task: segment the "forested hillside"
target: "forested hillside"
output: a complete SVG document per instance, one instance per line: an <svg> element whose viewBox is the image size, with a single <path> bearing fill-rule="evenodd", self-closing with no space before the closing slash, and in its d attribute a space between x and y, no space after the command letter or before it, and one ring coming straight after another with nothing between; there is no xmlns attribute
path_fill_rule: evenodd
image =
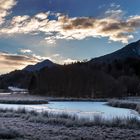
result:
<svg viewBox="0 0 140 140"><path fill-rule="evenodd" d="M94 98L103 97L116 97L131 96L140 95L140 61L139 59L131 58L126 58L128 59L122 61L120 60L116 60L111 63L104 63L96 64L98 63L92 64L90 62L82 63L78 63L51 68L45 68L38 72L34 73L31 79L31 81L29 85L30 92L33 94L37 94L51 96L77 97L86 97L90 98L90 97Z"/></svg>

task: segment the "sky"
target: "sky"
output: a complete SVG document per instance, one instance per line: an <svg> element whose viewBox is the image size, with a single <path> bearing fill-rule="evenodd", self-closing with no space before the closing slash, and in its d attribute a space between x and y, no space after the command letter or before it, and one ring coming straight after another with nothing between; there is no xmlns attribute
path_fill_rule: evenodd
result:
<svg viewBox="0 0 140 140"><path fill-rule="evenodd" d="M122 48L128 43L136 41L140 39L140 0L0 0L0 74L6 73L16 69L21 69L30 64L34 64L43 60L48 59L56 63L63 64L67 64L73 62L87 60L107 54L108 54Z"/></svg>

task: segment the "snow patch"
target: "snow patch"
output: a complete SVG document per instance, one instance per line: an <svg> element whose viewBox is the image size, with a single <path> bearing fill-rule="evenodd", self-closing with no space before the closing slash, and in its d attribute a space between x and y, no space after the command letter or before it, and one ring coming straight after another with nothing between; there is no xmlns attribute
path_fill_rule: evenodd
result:
<svg viewBox="0 0 140 140"><path fill-rule="evenodd" d="M28 93L28 90L26 89L24 89L16 87L9 86L8 89L13 93Z"/></svg>

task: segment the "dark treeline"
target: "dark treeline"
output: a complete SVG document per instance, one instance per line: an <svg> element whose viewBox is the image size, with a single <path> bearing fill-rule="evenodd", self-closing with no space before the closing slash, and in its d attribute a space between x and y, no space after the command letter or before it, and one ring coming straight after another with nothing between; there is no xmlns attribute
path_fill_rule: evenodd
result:
<svg viewBox="0 0 140 140"><path fill-rule="evenodd" d="M14 71L8 74L0 76L0 87L5 89L9 86L14 86L24 88L29 88L30 93L33 94L62 97L76 97L81 98L79 97L90 98L120 97L129 96L140 96L140 59L136 58L128 58L124 60L115 60L110 63L98 62L94 61L84 62L78 62L73 64L67 65L58 65L51 68L46 67L37 72L28 72L23 70L19 71Z"/></svg>
<svg viewBox="0 0 140 140"><path fill-rule="evenodd" d="M135 96L140 95L140 59L134 58L128 58L124 60L115 60L111 63L96 63L91 61L82 63L79 62L74 64L59 66L51 68L44 68L38 72L33 73L29 84L29 89L31 94L35 94L51 96L68 97L79 97L93 98L110 97L114 97Z"/></svg>
<svg viewBox="0 0 140 140"><path fill-rule="evenodd" d="M9 85L10 86L24 88L28 88L30 82L31 76L32 78L32 73L30 73L26 71L18 70L16 70L11 72L7 74L5 74L0 76L0 89L7 89Z"/></svg>

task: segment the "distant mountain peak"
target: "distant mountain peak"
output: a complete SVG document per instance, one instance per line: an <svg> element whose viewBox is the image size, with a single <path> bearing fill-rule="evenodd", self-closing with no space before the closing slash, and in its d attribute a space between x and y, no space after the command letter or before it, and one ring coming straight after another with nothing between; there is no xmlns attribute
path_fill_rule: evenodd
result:
<svg viewBox="0 0 140 140"><path fill-rule="evenodd" d="M122 60L128 58L140 58L140 40L137 41L132 43L131 43L127 45L121 49L110 54L109 54L99 57L91 59L90 63L91 62L105 62L109 63L115 60Z"/></svg>
<svg viewBox="0 0 140 140"><path fill-rule="evenodd" d="M30 65L26 66L23 70L31 72L36 71L38 71L45 67L46 67L50 68L55 66L58 65L54 63L48 59L45 60L34 65Z"/></svg>

